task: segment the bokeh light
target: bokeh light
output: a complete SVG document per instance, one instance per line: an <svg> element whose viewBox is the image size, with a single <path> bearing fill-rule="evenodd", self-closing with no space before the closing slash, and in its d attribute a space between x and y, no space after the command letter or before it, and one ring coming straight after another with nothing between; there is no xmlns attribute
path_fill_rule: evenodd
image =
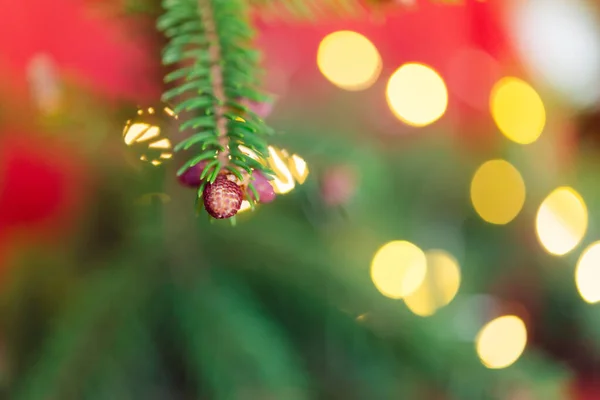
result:
<svg viewBox="0 0 600 400"><path fill-rule="evenodd" d="M594 2L583 0L529 0L531 1L515 2L511 15L508 21L513 26L510 30L514 35L515 42L522 58L534 76L540 76L572 104L581 108L593 106L600 100L600 20L596 11Z"/></svg>
<svg viewBox="0 0 600 400"><path fill-rule="evenodd" d="M481 361L487 368L494 369L499 369L508 367L518 360L525 348L527 343L527 330L523 321L519 318L512 315L499 317L493 320L484 326L479 333L476 339L476 351Z"/></svg>
<svg viewBox="0 0 600 400"><path fill-rule="evenodd" d="M276 194L285 194L290 192L295 188L296 184L302 185L306 180L309 174L309 169L305 160L297 154L290 155L285 149L276 148L272 146L268 146L269 155L267 160L262 160L251 150L244 146L239 146L239 149L250 157L268 166L274 173L274 179L270 181Z"/></svg>
<svg viewBox="0 0 600 400"><path fill-rule="evenodd" d="M427 262L424 252L417 246L407 241L392 241L381 247L376 253L372 261L370 271L372 280L378 290L385 296L394 299L399 299L412 293L421 285L425 277L427 266Z"/></svg>
<svg viewBox="0 0 600 400"><path fill-rule="evenodd" d="M511 77L507 77L502 79L495 84L491 94L490 101L491 113L496 124L501 132L509 139L520 144L529 144L535 142L543 132L546 120L546 114L543 102L537 92L527 83L517 78Z"/></svg>
<svg viewBox="0 0 600 400"><path fill-rule="evenodd" d="M405 123L412 126L421 127L432 123L439 119L445 113L448 103L448 94L446 86L441 76L429 66L416 63L409 63L403 65L395 71L389 80L386 92L388 105L396 117Z"/></svg>
<svg viewBox="0 0 600 400"><path fill-rule="evenodd" d="M124 130L124 140L127 145L131 145L135 142L141 142L146 141L159 136L160 134L160 128L146 123L131 123L133 124L128 124Z"/></svg>
<svg viewBox="0 0 600 400"><path fill-rule="evenodd" d="M600 302L600 241L598 241L593 243L585 249L579 259L576 267L575 276L576 285L579 293L584 300L589 303L592 304Z"/></svg>
<svg viewBox="0 0 600 400"><path fill-rule="evenodd" d="M304 183L309 172L306 162L299 156L295 155L290 156L286 150L277 149L272 146L268 146L269 158L267 161L269 166L275 174L275 178L271 182L277 194L283 194L288 193L295 188L296 183L300 184Z"/></svg>
<svg viewBox="0 0 600 400"><path fill-rule="evenodd" d="M284 194L289 192L294 189L295 183L291 172L286 161L286 155L283 151L270 146L269 147L269 157L268 162L276 176L272 183L277 194Z"/></svg>
<svg viewBox="0 0 600 400"><path fill-rule="evenodd" d="M425 317L432 315L441 308L449 304L454 298L458 292L461 278L460 269L457 261L449 254L442 250L430 250L425 253L426 257L427 265L425 277L418 289L404 298L406 305L414 314Z"/></svg>
<svg viewBox="0 0 600 400"><path fill-rule="evenodd" d="M588 222L588 215L587 208L581 196L573 189L569 187L561 187L556 189L547 196L538 209L536 220L536 230L538 238L541 244L550 254L557 255L565 255L576 247L584 237L587 230Z"/></svg>
<svg viewBox="0 0 600 400"><path fill-rule="evenodd" d="M470 189L471 199L474 208L481 218L489 223L498 224L506 224L513 220L518 214L522 208L525 201L526 193L525 184L521 175L517 169L511 164L504 160L499 159L486 162L479 167L472 180Z"/></svg>
<svg viewBox="0 0 600 400"><path fill-rule="evenodd" d="M123 139L126 145L131 147L135 147L140 150L139 159L156 166L173 157L172 144L170 140L165 137L161 137L162 132L156 115L157 111L152 107L146 108L139 108L137 112L138 117L136 119L127 121L123 131ZM168 118L177 118L169 107L164 107L162 111Z"/></svg>
<svg viewBox="0 0 600 400"><path fill-rule="evenodd" d="M379 76L382 68L382 61L378 51L371 41L361 34L351 31L339 31L330 34L323 39L319 46L317 56L317 65L322 74L332 83L341 88L352 91L364 90L374 84Z"/></svg>
<svg viewBox="0 0 600 400"><path fill-rule="evenodd" d="M307 164L304 159L294 153L288 160L288 166L294 178L300 185L304 184L307 178L308 174L308 168Z"/></svg>
<svg viewBox="0 0 600 400"><path fill-rule="evenodd" d="M249 201L245 200L243 200L239 210L238 209L238 214L252 209L252 207Z"/></svg>

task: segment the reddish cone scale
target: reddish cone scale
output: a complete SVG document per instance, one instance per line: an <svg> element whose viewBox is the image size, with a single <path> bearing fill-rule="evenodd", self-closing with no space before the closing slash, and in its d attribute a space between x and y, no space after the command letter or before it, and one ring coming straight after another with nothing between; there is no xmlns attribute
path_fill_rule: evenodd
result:
<svg viewBox="0 0 600 400"><path fill-rule="evenodd" d="M224 219L232 217L238 212L241 207L243 196L242 189L234 182L228 180L226 176L222 175L217 178L213 184L207 184L203 193L203 200L206 211L215 219Z"/></svg>

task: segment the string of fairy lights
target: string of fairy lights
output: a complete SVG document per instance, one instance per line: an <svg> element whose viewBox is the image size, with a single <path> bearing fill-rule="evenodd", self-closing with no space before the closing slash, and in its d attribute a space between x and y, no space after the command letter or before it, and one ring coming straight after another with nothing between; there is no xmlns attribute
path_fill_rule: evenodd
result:
<svg viewBox="0 0 600 400"><path fill-rule="evenodd" d="M451 302L459 291L461 276L459 263L448 251L437 249L422 250L414 244L403 240L394 240L381 246L372 259L370 273L374 285L381 294L391 299L402 300L409 310L420 317L428 317ZM436 121L444 115L448 106L448 88L442 75L430 66L419 62L410 62L399 66L388 79L385 96L392 114L403 123L415 127L423 127ZM328 35L320 42L316 63L324 77L337 87L351 91L366 90L379 79L382 69L382 59L375 45L363 35L350 31L338 31ZM489 94L489 112L499 131L509 140L521 146L536 142L543 133L546 123L546 110L541 97L531 85L519 78L509 76L498 79ZM490 224L504 225L514 220L524 207L526 200L526 183L518 169L505 159L492 159L481 164L474 173L470 187L470 196L473 208L482 219ZM563 186L552 190L539 205L535 220L535 230L541 247L552 256L563 256L574 250L583 240L588 227L588 210L582 197L573 187ZM527 329L523 320L515 315L502 315L486 323L474 338L477 355L486 367L496 369L508 367L518 360L527 345ZM600 302L600 240L583 250L575 270L575 283L582 298L589 303Z"/></svg>

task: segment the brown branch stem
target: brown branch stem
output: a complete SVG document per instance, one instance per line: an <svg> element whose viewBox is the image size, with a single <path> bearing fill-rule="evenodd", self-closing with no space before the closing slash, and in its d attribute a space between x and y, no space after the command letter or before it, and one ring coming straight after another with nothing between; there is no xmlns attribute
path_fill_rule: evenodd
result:
<svg viewBox="0 0 600 400"><path fill-rule="evenodd" d="M224 106L226 98L223 86L223 77L222 68L220 64L221 54L221 49L214 19L214 15L211 0L198 0L198 4L200 15L209 43L209 58L211 66L210 73L213 92L216 99L216 103L214 107L214 116L216 119L216 128L219 139L219 143L225 150L220 152L218 158L222 166L228 164L229 158L229 152L227 132L227 121L225 115L225 108Z"/></svg>

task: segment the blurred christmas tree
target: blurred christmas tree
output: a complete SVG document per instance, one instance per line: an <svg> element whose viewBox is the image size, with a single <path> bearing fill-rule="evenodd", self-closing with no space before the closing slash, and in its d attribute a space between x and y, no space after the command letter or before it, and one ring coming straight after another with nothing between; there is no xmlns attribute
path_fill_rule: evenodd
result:
<svg viewBox="0 0 600 400"><path fill-rule="evenodd" d="M597 126L593 89L580 98L545 69L544 79L558 87L528 82L513 64L522 48L513 49L497 19L499 3L466 0L462 2L177 0L121 2L62 1L50 6L39 0L10 4L15 15L37 10L7 29L0 43L2 86L0 90L2 145L3 190L0 196L0 239L4 278L1 319L3 396L8 399L433 399L595 399L594 372L599 362L597 308L589 305L598 301L596 225L598 198L593 133ZM237 226L202 218L201 202L215 219L237 217ZM19 34L21 26L38 27L41 18L53 28ZM579 74L577 84L596 70L591 67ZM268 70L261 86L258 65ZM165 72L157 68L161 46ZM600 44L597 24L590 40ZM261 65L254 51L267 52ZM254 28L261 32L257 42L251 40ZM168 44L154 31L157 24ZM267 102L262 90L275 94Z"/></svg>

